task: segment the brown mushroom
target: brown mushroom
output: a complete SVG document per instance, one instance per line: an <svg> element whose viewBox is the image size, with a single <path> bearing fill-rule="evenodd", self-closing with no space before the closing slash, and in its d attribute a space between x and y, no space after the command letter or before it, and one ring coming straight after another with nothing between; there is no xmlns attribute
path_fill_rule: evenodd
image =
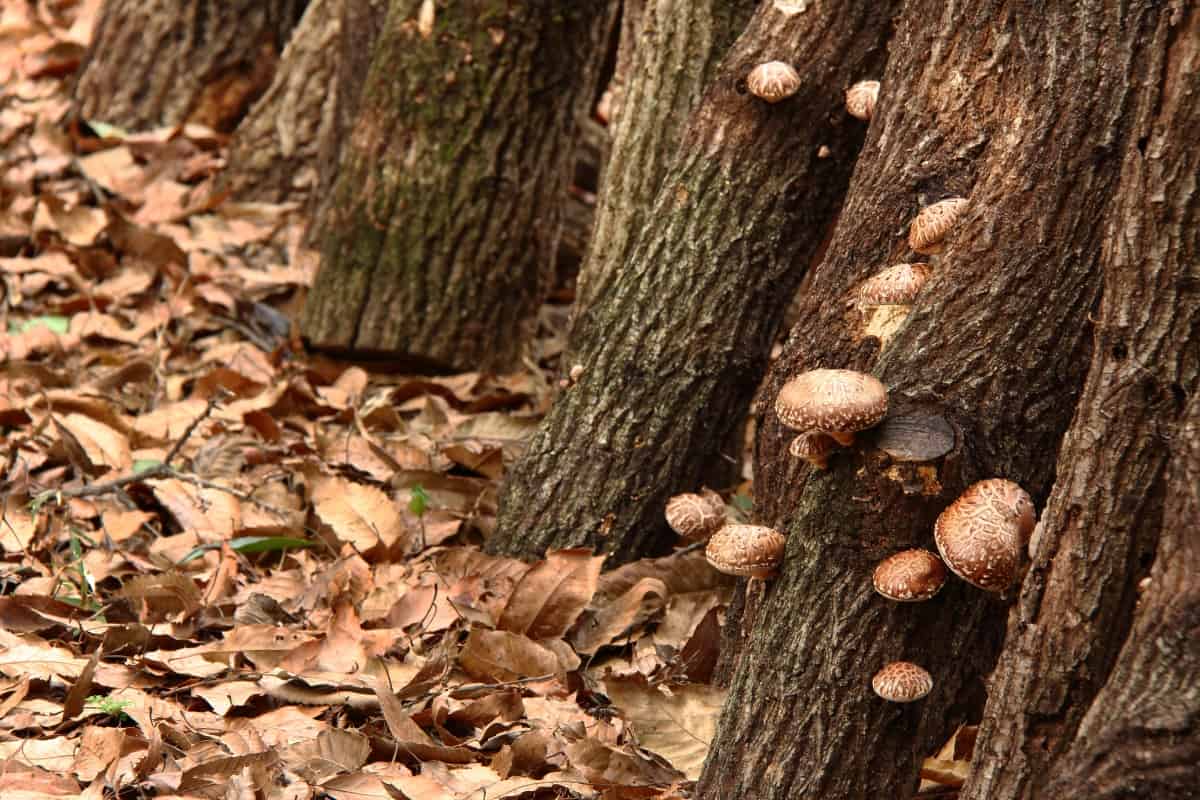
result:
<svg viewBox="0 0 1200 800"><path fill-rule="evenodd" d="M771 576L782 560L786 542L785 537L777 531L766 526L743 524L726 524L711 536L706 549L707 560L718 571L728 574L763 579Z"/></svg>
<svg viewBox="0 0 1200 800"><path fill-rule="evenodd" d="M960 197L951 197L932 204L922 209L910 224L909 245L912 250L924 254L934 254L942 252L944 248L943 239L965 211L968 201Z"/></svg>
<svg viewBox="0 0 1200 800"><path fill-rule="evenodd" d="M873 585L876 592L889 599L900 602L917 602L930 599L940 591L946 580L946 570L941 560L932 552L922 549L910 549L894 554L880 563L873 572Z"/></svg>
<svg viewBox="0 0 1200 800"><path fill-rule="evenodd" d="M852 445L855 432L869 428L879 423L887 413L887 389L879 380L870 375L849 370L829 369L818 369L803 373L789 380L780 391L775 404L776 411L781 421L787 426L797 430L823 432L844 446Z"/></svg>
<svg viewBox="0 0 1200 800"><path fill-rule="evenodd" d="M873 115L880 88L880 82L872 80L865 80L854 84L846 91L845 102L848 113L860 120L869 121Z"/></svg>
<svg viewBox="0 0 1200 800"><path fill-rule="evenodd" d="M890 702L905 703L916 701L926 696L931 691L933 683L931 675L923 668L910 662L898 661L886 665L872 678L872 689L880 697Z"/></svg>
<svg viewBox="0 0 1200 800"><path fill-rule="evenodd" d="M773 61L757 65L747 76L747 88L750 93L769 103L776 103L793 95L799 90L801 80L799 73L789 64L779 61Z"/></svg>
<svg viewBox="0 0 1200 800"><path fill-rule="evenodd" d="M923 288L932 273L927 263L900 263L885 269L863 282L858 289L859 303L864 306L911 305Z"/></svg>
<svg viewBox="0 0 1200 800"><path fill-rule="evenodd" d="M1014 483L1001 479L992 479L973 484L939 516L935 524L935 541L946 566L961 578L984 590L999 592L1010 586L1018 571L1022 551L1034 526L1032 502L1024 491Z"/></svg>
<svg viewBox="0 0 1200 800"><path fill-rule="evenodd" d="M820 432L808 432L796 436L789 446L789 454L794 457L806 460L815 467L821 469L827 468L829 455L836 449L837 443L829 436Z"/></svg>
<svg viewBox="0 0 1200 800"><path fill-rule="evenodd" d="M725 522L724 505L715 505L710 496L693 493L685 493L671 497L666 506L665 516L671 528L686 539L699 541L707 538L717 531Z"/></svg>

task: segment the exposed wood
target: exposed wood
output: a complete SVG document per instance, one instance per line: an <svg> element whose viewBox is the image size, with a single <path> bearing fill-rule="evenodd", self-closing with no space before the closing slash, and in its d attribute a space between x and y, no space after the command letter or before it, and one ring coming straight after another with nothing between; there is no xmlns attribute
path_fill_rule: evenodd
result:
<svg viewBox="0 0 1200 800"><path fill-rule="evenodd" d="M304 0L107 0L73 90L73 112L84 119L98 120L133 130L195 121L223 132L231 131L251 104L270 84L278 58L305 6Z"/></svg>
<svg viewBox="0 0 1200 800"><path fill-rule="evenodd" d="M1005 604L956 579L931 602L901 605L882 599L870 587L874 565L899 549L932 546L932 521L969 483L988 477L1013 478L1043 503L1053 481L1055 453L1078 398L1091 341L1089 317L1098 296L1103 219L1120 174L1120 153L1136 133L1128 118L1137 88L1155 78L1153 33L1166 16L1159 3L1127 3L1123 16L1101 0L1049 3L911 0L900 19L868 138L826 259L804 281L800 320L763 387L755 469L757 519L789 533L784 566L754 611L698 792L701 798L909 798L916 789L919 761L938 747L959 722L982 707L982 683L1001 642ZM896 463L868 443L834 454L829 471L815 472L786 454L791 437L770 408L787 377L815 367L857 368L880 376L897 408L912 403L956 426L956 449L935 463ZM970 197L970 209L933 265L936 273L883 350L852 301L857 284L889 264L915 260L906 243L907 225L922 205L953 195ZM873 673L892 660L914 660L933 674L933 692L921 702L904 706L883 702L869 690Z"/></svg>
<svg viewBox="0 0 1200 800"><path fill-rule="evenodd" d="M508 476L496 532L487 545L494 551L537 558L547 547L590 546L622 561L662 550L674 539L662 516L667 498L677 492L697 489L742 420L761 377L784 310L840 202L864 128L842 112L842 89L858 78L880 71L894 3L864 2L812 5L806 13L785 15L769 3L762 4L717 71L681 137L677 155L663 174L641 234L621 245L630 254L576 323L569 363L583 367L578 382L559 399ZM795 97L771 106L744 92L744 78L758 63L774 59L790 60L808 78ZM639 106L628 98L621 117L632 120ZM833 158L817 158L822 144L833 149Z"/></svg>

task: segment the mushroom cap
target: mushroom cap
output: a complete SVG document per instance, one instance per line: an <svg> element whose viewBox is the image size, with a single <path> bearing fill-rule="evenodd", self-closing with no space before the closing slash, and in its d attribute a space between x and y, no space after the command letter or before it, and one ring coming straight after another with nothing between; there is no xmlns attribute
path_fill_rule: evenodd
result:
<svg viewBox="0 0 1200 800"><path fill-rule="evenodd" d="M782 560L786 542L785 537L774 529L764 526L744 524L726 524L711 536L706 549L707 560L716 570L727 574L763 578L771 575Z"/></svg>
<svg viewBox="0 0 1200 800"><path fill-rule="evenodd" d="M901 703L913 702L924 697L931 691L933 683L931 675L923 668L910 662L898 661L887 664L872 678L872 688L876 694L887 701Z"/></svg>
<svg viewBox="0 0 1200 800"><path fill-rule="evenodd" d="M860 303L867 306L896 305L909 305L914 302L931 275L931 269L927 263L900 263L885 269L863 282L859 287L858 292Z"/></svg>
<svg viewBox="0 0 1200 800"><path fill-rule="evenodd" d="M665 516L671 528L686 539L695 540L703 540L715 533L725 522L724 507L716 508L710 498L704 495L693 493L686 493L672 496L666 505Z"/></svg>
<svg viewBox="0 0 1200 800"><path fill-rule="evenodd" d="M945 567L937 555L925 549L910 549L893 554L878 565L873 574L874 590L888 599L900 602L915 602L927 600L936 595L945 583L947 575Z"/></svg>
<svg viewBox="0 0 1200 800"><path fill-rule="evenodd" d="M887 411L887 388L872 375L849 370L831 369L816 369L801 374L791 379L784 385L776 399L775 408L780 420L789 427L803 431L818 431L826 433L851 433L872 427L882 420Z"/></svg>
<svg viewBox="0 0 1200 800"><path fill-rule="evenodd" d="M935 524L935 542L945 563L955 574L981 589L998 592L1007 588L1016 576L1027 537L1032 531L1033 506L1029 496L1014 483L1000 479L991 479L973 484L939 516Z"/></svg>
<svg viewBox="0 0 1200 800"><path fill-rule="evenodd" d="M865 80L854 84L846 91L845 100L847 111L853 116L864 121L869 121L872 117L879 93L880 83L874 80Z"/></svg>
<svg viewBox="0 0 1200 800"><path fill-rule="evenodd" d="M747 76L747 87L750 93L769 103L775 103L793 95L798 91L801 81L799 73L789 64L779 61L772 61L757 65Z"/></svg>
<svg viewBox="0 0 1200 800"><path fill-rule="evenodd" d="M909 245L912 250L924 254L934 254L942 252L944 248L942 242L948 231L953 227L964 212L968 203L967 199L959 197L951 197L922 208L910 225Z"/></svg>
<svg viewBox="0 0 1200 800"><path fill-rule="evenodd" d="M819 466L824 466L829 454L837 448L837 442L826 434L816 431L811 431L797 435L789 445L788 451L791 456L807 460Z"/></svg>

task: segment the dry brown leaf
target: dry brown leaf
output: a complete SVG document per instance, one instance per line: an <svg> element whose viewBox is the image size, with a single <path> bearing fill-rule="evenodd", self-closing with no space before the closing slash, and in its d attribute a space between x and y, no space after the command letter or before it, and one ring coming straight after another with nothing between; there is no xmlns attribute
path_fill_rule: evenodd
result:
<svg viewBox="0 0 1200 800"><path fill-rule="evenodd" d="M118 431L86 415L73 413L62 416L53 416L52 418L61 435L69 435L82 452L92 470L107 469L121 471L131 468L133 463L131 449L127 438Z"/></svg>
<svg viewBox="0 0 1200 800"><path fill-rule="evenodd" d="M0 672L11 677L20 677L26 675L43 680L48 680L52 677L65 678L75 678L79 676L89 660L75 656L69 649L50 644L39 637L29 634L19 636L0 628Z"/></svg>
<svg viewBox="0 0 1200 800"><path fill-rule="evenodd" d="M678 772L628 748L611 747L588 737L567 745L565 751L571 763L592 783L624 785L667 785L677 780L680 776Z"/></svg>
<svg viewBox="0 0 1200 800"><path fill-rule="evenodd" d="M241 528L241 502L231 494L211 488L197 486L183 480L171 478L147 481L157 500L169 511L181 528L195 534L202 543L218 543L228 539Z"/></svg>
<svg viewBox="0 0 1200 800"><path fill-rule="evenodd" d="M44 516L35 517L16 502L16 498L10 498L4 505L3 514L0 518L0 545L5 553L21 553L29 548L45 520Z"/></svg>
<svg viewBox="0 0 1200 800"><path fill-rule="evenodd" d="M715 735L717 722L726 691L715 687L693 684L671 686L669 692L662 687L653 687L636 680L605 680L605 690L622 717L629 723L639 745L660 755L691 780L698 779L711 741Z"/></svg>
<svg viewBox="0 0 1200 800"><path fill-rule="evenodd" d="M471 632L459 656L459 665L471 676L481 680L499 682L541 677L552 678L559 674L560 668L559 660L553 651L522 635L505 631L491 631L474 628Z"/></svg>
<svg viewBox="0 0 1200 800"><path fill-rule="evenodd" d="M604 556L595 556L587 549L553 551L524 574L514 590L499 622L499 627L504 630L525 634L531 638L557 638L563 636L586 607L596 589Z"/></svg>
<svg viewBox="0 0 1200 800"><path fill-rule="evenodd" d="M400 509L386 494L377 488L352 482L339 477L320 478L313 487L312 496L314 511L317 517L330 528L339 541L350 543L360 552L365 552L379 544L390 547L399 541L404 534Z"/></svg>
<svg viewBox="0 0 1200 800"><path fill-rule="evenodd" d="M78 779L85 782L90 782L107 770L110 765L120 757L126 736L124 729L89 725L84 728L71 770Z"/></svg>
<svg viewBox="0 0 1200 800"><path fill-rule="evenodd" d="M624 593L600 607L591 609L581 618L571 637L571 642L579 653L590 654L611 643L629 639L663 609L669 592L665 584L658 578L646 577L638 581Z"/></svg>

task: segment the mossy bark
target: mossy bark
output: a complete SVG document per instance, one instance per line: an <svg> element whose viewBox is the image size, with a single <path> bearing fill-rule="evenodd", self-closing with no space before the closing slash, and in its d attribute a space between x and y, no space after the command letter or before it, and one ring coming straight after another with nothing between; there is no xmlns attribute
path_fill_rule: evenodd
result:
<svg viewBox="0 0 1200 800"><path fill-rule="evenodd" d="M338 57L340 53L342 0L311 0L285 49L270 86L238 126L231 142L226 166L218 185L218 190L232 193L239 199L275 202L306 199L317 184L318 158L322 142L333 135L338 99Z"/></svg>
<svg viewBox="0 0 1200 800"><path fill-rule="evenodd" d="M549 547L590 546L622 561L664 550L674 538L662 519L666 498L678 491L695 489L743 419L762 374L784 310L840 204L864 127L842 111L842 93L847 84L880 71L894 4L886 1L811 5L805 13L788 15L763 2L720 66L680 137L677 153L661 177L651 207L639 210L642 229L623 245L629 256L579 318L573 334L571 362L584 370L577 383L559 399L507 476L491 550L534 559ZM768 60L789 60L806 78L797 95L773 106L745 93L744 78L755 65ZM621 116L650 112L631 108L627 97ZM833 158L818 157L822 144L832 149Z"/></svg>
<svg viewBox="0 0 1200 800"><path fill-rule="evenodd" d="M224 132L232 131L251 104L270 84L278 58L305 6L304 0L107 0L73 89L73 114L84 119L101 121L133 130L194 121Z"/></svg>
<svg viewBox="0 0 1200 800"><path fill-rule="evenodd" d="M751 619L699 788L699 798L911 798L921 763L963 720L982 709L984 677L993 664L1002 639L1005 602L955 579L928 603L896 604L872 592L871 574L877 562L900 549L932 546L933 520L968 484L999 476L1020 482L1042 507L1054 479L1054 454L1071 419L1091 349L1091 314L1099 294L1103 228L1120 175L1122 155L1139 130L1132 122L1140 87L1158 79L1155 33L1171 16L1159 3L1088 0L1056 3L910 0L900 18L874 119L827 256L804 282L800 319L763 386L755 465L756 518L788 533L784 564L761 598L749 597ZM873 446L875 433L833 456L829 470L818 471L787 456L791 437L770 408L787 377L820 366L873 371L890 389L891 415L919 413L943 419L956 429L952 451L928 463L899 462ZM857 284L892 262L917 260L906 244L907 225L921 205L952 195L969 196L970 207L935 263L935 273L902 325L883 336L851 302ZM888 704L870 691L873 674L891 660L912 660L931 671L934 690L913 705Z"/></svg>
<svg viewBox="0 0 1200 800"><path fill-rule="evenodd" d="M1200 484L1200 441L1194 399L1191 420L1184 418L1188 398L1200 395L1200 142L1193 134L1200 126L1200 13L1194 6L1172 21L1166 14L1141 29L1148 42L1145 81L1135 85L1127 114L1134 129L1120 153L1124 166L1116 199L1108 219L1102 258L1103 300L1096 316L1095 346L1079 409L1059 453L1054 491L1041 521L1032 566L1010 617L1005 649L992 678L972 774L962 798L1185 797L1200 786L1200 616L1200 512L1194 491ZM1142 594L1138 582L1149 575L1151 587Z"/></svg>
<svg viewBox="0 0 1200 800"><path fill-rule="evenodd" d="M455 369L502 369L515 367L553 267L560 226L559 215L574 150L575 120L592 102L615 9L614 0L593 0L567 5L546 0L498 4L489 0L434 5L432 28L424 28L418 0L392 0L384 28L376 42L352 134L343 147L334 201L323 222L322 264L304 312L303 334L317 348L406 356L420 363Z"/></svg>

